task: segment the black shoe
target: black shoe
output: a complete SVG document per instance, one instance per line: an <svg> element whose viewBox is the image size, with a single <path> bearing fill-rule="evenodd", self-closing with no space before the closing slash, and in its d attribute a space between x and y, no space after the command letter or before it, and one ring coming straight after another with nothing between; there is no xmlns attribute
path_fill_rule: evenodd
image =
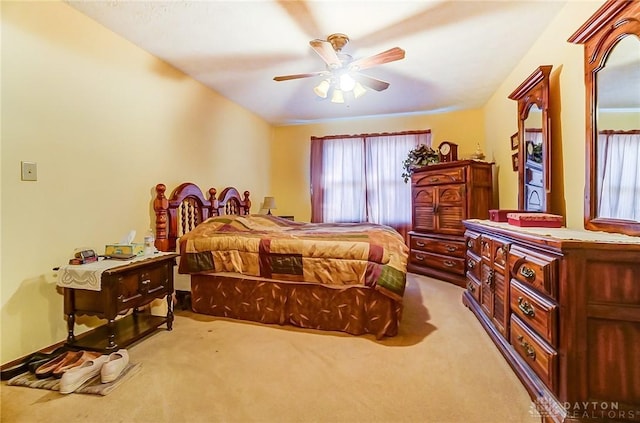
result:
<svg viewBox="0 0 640 423"><path fill-rule="evenodd" d="M4 381L12 378L20 374L24 373L28 371L27 363L25 362L20 363L0 371L0 380Z"/></svg>
<svg viewBox="0 0 640 423"><path fill-rule="evenodd" d="M34 372L38 366L32 368L32 363L38 362L42 364L57 357L69 349L65 346L61 346L48 353L39 352L33 353L23 359L23 361L10 367L0 371L0 380L7 380L25 372L30 371Z"/></svg>

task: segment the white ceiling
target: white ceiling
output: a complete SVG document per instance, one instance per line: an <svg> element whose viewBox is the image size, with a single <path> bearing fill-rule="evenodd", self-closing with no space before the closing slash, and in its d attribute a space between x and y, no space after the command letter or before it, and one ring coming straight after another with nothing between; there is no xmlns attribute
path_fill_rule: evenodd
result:
<svg viewBox="0 0 640 423"><path fill-rule="evenodd" d="M481 107L515 66L566 1L524 0L485 1L481 0L422 0L404 1L382 0L355 1L343 0L286 1L280 0L243 1L106 1L85 0L66 2L106 27L273 124L303 123L355 117L425 113ZM357 59L370 56L396 46L406 50L406 59L367 69L361 73L390 82L390 87L382 92L370 91L358 99L340 105L316 97L312 89L321 80L317 77L278 82L273 81L273 76L323 71L326 65L308 44L311 39L325 39L331 33L346 33L352 41L342 50Z"/></svg>

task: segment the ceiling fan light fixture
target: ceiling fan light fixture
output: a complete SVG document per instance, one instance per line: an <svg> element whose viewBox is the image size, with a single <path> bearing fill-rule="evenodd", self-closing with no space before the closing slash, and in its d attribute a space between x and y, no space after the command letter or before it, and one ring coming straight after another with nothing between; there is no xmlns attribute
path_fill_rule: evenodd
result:
<svg viewBox="0 0 640 423"><path fill-rule="evenodd" d="M341 33L328 35L327 40L314 39L309 42L310 46L321 57L327 68L322 71L278 76L274 77L274 81L283 81L320 76L324 79L313 88L314 94L323 99L329 99L334 103L344 103L348 100L357 99L371 89L379 92L385 90L389 87L389 83L360 73L359 71L405 58L405 51L398 47L391 48L375 55L354 60L350 54L343 53L342 49L349 41L349 37Z"/></svg>
<svg viewBox="0 0 640 423"><path fill-rule="evenodd" d="M334 103L344 103L344 97L343 92L339 89L334 89L332 95L331 102Z"/></svg>
<svg viewBox="0 0 640 423"><path fill-rule="evenodd" d="M314 89L315 94L322 98L327 98L328 92L330 88L330 80L326 79L320 82Z"/></svg>
<svg viewBox="0 0 640 423"><path fill-rule="evenodd" d="M356 82L354 87L353 90L353 94L356 99L360 97L366 93L367 91L364 87L363 85L358 82Z"/></svg>

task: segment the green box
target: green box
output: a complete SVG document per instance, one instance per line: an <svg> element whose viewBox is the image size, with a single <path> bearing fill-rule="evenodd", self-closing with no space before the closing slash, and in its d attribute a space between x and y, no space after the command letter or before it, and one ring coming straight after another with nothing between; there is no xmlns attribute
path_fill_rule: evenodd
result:
<svg viewBox="0 0 640 423"><path fill-rule="evenodd" d="M144 255L144 243L133 243L131 244L107 244L105 247L105 255L108 256L114 254L125 254Z"/></svg>

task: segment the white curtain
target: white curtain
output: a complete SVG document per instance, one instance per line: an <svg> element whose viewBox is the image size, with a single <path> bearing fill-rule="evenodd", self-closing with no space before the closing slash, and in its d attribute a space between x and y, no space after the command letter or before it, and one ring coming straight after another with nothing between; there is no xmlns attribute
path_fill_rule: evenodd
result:
<svg viewBox="0 0 640 423"><path fill-rule="evenodd" d="M366 221L366 200L364 138L345 138L343 139L328 139L324 141L323 150L322 187L324 187L323 218L324 222L361 222Z"/></svg>
<svg viewBox="0 0 640 423"><path fill-rule="evenodd" d="M396 226L411 223L411 183L405 183L400 175L404 172L402 165L410 150L421 144L431 145L430 133L421 133L370 137L366 138L366 164L367 200L368 218L370 222Z"/></svg>
<svg viewBox="0 0 640 423"><path fill-rule="evenodd" d="M324 199L322 207L324 222L369 222L389 225L397 228L411 223L411 185L404 182L402 176L402 164L410 150L421 144L431 145L431 132L424 133L355 137L323 140L322 185L324 189Z"/></svg>
<svg viewBox="0 0 640 423"><path fill-rule="evenodd" d="M598 173L598 217L640 221L640 134L611 133L599 134L597 155L598 159L597 169Z"/></svg>

